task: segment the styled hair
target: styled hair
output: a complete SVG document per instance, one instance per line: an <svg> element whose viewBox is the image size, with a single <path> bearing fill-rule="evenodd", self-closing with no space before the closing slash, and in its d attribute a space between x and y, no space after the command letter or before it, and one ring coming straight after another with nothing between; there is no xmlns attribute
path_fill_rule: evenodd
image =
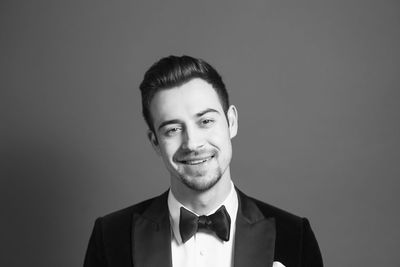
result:
<svg viewBox="0 0 400 267"><path fill-rule="evenodd" d="M227 91L221 77L215 69L209 64L203 60L184 55L179 57L172 55L161 59L152 65L145 74L143 80L140 85L141 96L142 100L142 112L145 120L150 130L154 132L154 128L153 121L151 116L150 107L151 102L156 93L162 90L180 86L189 81L195 78L200 78L212 85L218 96L225 114L227 113L229 106L229 99Z"/></svg>

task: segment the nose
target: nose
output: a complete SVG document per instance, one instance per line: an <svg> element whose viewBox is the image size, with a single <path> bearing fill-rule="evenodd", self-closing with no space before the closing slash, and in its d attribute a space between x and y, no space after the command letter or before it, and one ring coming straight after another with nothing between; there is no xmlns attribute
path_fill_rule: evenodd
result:
<svg viewBox="0 0 400 267"><path fill-rule="evenodd" d="M194 151L204 146L204 137L201 131L202 130L197 129L194 127L186 127L183 137L182 148L183 148L187 150Z"/></svg>

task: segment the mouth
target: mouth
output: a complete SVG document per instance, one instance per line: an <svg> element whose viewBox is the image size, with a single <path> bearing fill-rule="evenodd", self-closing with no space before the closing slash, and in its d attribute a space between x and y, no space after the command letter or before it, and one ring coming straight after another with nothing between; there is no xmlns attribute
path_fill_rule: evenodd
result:
<svg viewBox="0 0 400 267"><path fill-rule="evenodd" d="M192 158L178 161L180 162L180 163L188 165L197 165L202 164L206 162L207 162L213 158L214 158L215 155L212 155L208 157L198 158Z"/></svg>

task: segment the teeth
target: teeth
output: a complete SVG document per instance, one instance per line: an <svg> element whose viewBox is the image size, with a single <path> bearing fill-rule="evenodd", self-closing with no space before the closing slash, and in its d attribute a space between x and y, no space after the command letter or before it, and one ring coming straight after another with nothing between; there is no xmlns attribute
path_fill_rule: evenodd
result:
<svg viewBox="0 0 400 267"><path fill-rule="evenodd" d="M185 164L194 165L202 163L208 161L210 159L211 159L211 157L209 158L204 159L200 160L184 161L183 161Z"/></svg>

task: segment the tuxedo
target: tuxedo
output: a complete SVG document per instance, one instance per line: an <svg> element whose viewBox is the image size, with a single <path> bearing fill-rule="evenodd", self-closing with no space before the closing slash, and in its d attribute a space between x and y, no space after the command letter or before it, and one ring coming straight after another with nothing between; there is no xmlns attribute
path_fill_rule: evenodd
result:
<svg viewBox="0 0 400 267"><path fill-rule="evenodd" d="M84 263L84 267L129 267L172 266L171 253L171 231L167 199L168 191L159 196L97 219L88 246ZM274 261L278 261L287 267L323 267L321 254L313 232L307 219L299 217L245 195L237 189L239 205L236 221L233 262L235 267L253 267L266 266L271 267Z"/></svg>

